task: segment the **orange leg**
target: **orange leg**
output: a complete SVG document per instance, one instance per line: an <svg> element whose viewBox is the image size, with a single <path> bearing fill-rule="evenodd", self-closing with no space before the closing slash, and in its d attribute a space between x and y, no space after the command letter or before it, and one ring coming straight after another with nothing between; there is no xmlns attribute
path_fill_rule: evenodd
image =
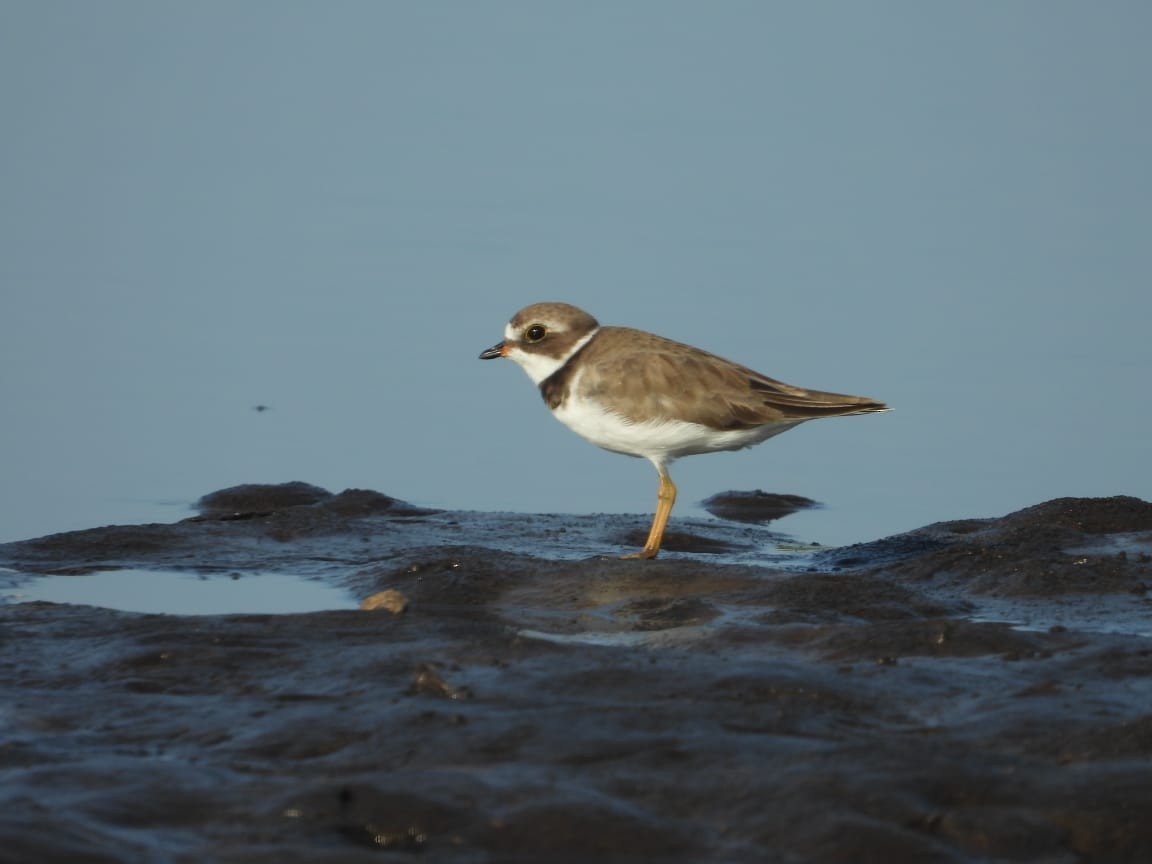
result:
<svg viewBox="0 0 1152 864"><path fill-rule="evenodd" d="M660 483L658 493L658 503L649 535L642 550L638 553L622 556L626 559L654 559L658 554L667 524L676 499L677 490L666 469L662 466L657 466L660 478Z"/></svg>

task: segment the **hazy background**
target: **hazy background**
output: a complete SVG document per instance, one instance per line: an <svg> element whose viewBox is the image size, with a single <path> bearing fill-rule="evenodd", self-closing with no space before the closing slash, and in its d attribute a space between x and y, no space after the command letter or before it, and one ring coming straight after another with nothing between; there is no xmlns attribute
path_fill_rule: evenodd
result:
<svg viewBox="0 0 1152 864"><path fill-rule="evenodd" d="M714 491L753 488L810 495L829 507L779 524L807 540L845 543L961 516L991 516L1060 495L1152 494L1152 168L1152 6L1146 2L675 2L671 0L386 2L0 0L0 541L108 523L176 520L199 494L242 482L310 481L330 488L368 487L433 507L560 512L650 512L657 484L650 465L593 449L554 421L518 367L476 360L519 307L541 299L575 302L606 322L642 327L707 348L794 384L886 399L895 413L811 423L751 451L684 460L674 468L684 515Z"/></svg>

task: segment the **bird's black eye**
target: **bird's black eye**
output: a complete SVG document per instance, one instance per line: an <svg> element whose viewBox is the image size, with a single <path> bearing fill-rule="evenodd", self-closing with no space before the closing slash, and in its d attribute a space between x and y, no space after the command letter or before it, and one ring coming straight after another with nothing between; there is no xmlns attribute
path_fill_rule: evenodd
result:
<svg viewBox="0 0 1152 864"><path fill-rule="evenodd" d="M548 330L542 325L538 324L534 324L526 329L524 332L525 339L529 342L537 342L544 338Z"/></svg>

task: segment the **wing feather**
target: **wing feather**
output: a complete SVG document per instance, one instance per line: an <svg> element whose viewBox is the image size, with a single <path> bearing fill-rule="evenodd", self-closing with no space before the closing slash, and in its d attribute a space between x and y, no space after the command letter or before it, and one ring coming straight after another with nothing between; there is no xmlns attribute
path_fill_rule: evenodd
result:
<svg viewBox="0 0 1152 864"><path fill-rule="evenodd" d="M781 382L696 348L635 329L610 327L604 328L582 351L580 385L583 396L595 398L611 410L630 416L638 422L669 416L722 429L743 429L774 423L883 411L887 406L870 398L800 388Z"/></svg>

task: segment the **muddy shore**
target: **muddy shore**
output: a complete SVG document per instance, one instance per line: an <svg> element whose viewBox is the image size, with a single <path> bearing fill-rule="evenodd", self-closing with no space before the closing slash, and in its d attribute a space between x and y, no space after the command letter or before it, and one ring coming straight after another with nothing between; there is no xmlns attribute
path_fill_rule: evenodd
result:
<svg viewBox="0 0 1152 864"><path fill-rule="evenodd" d="M401 606L282 615L149 615L42 602L0 604L0 862L378 862L382 861L493 862L1149 862L1152 849L1152 503L1132 498L1058 499L999 518L942 523L873 543L790 556L776 552L772 531L751 523L674 519L667 556L651 562L604 559L646 526L646 517L571 517L426 511L371 491L331 494L302 484L229 490L205 498L199 517L169 525L113 526L0 545L0 565L18 574L83 574L104 569L288 572L342 586L359 600L395 591Z"/></svg>

